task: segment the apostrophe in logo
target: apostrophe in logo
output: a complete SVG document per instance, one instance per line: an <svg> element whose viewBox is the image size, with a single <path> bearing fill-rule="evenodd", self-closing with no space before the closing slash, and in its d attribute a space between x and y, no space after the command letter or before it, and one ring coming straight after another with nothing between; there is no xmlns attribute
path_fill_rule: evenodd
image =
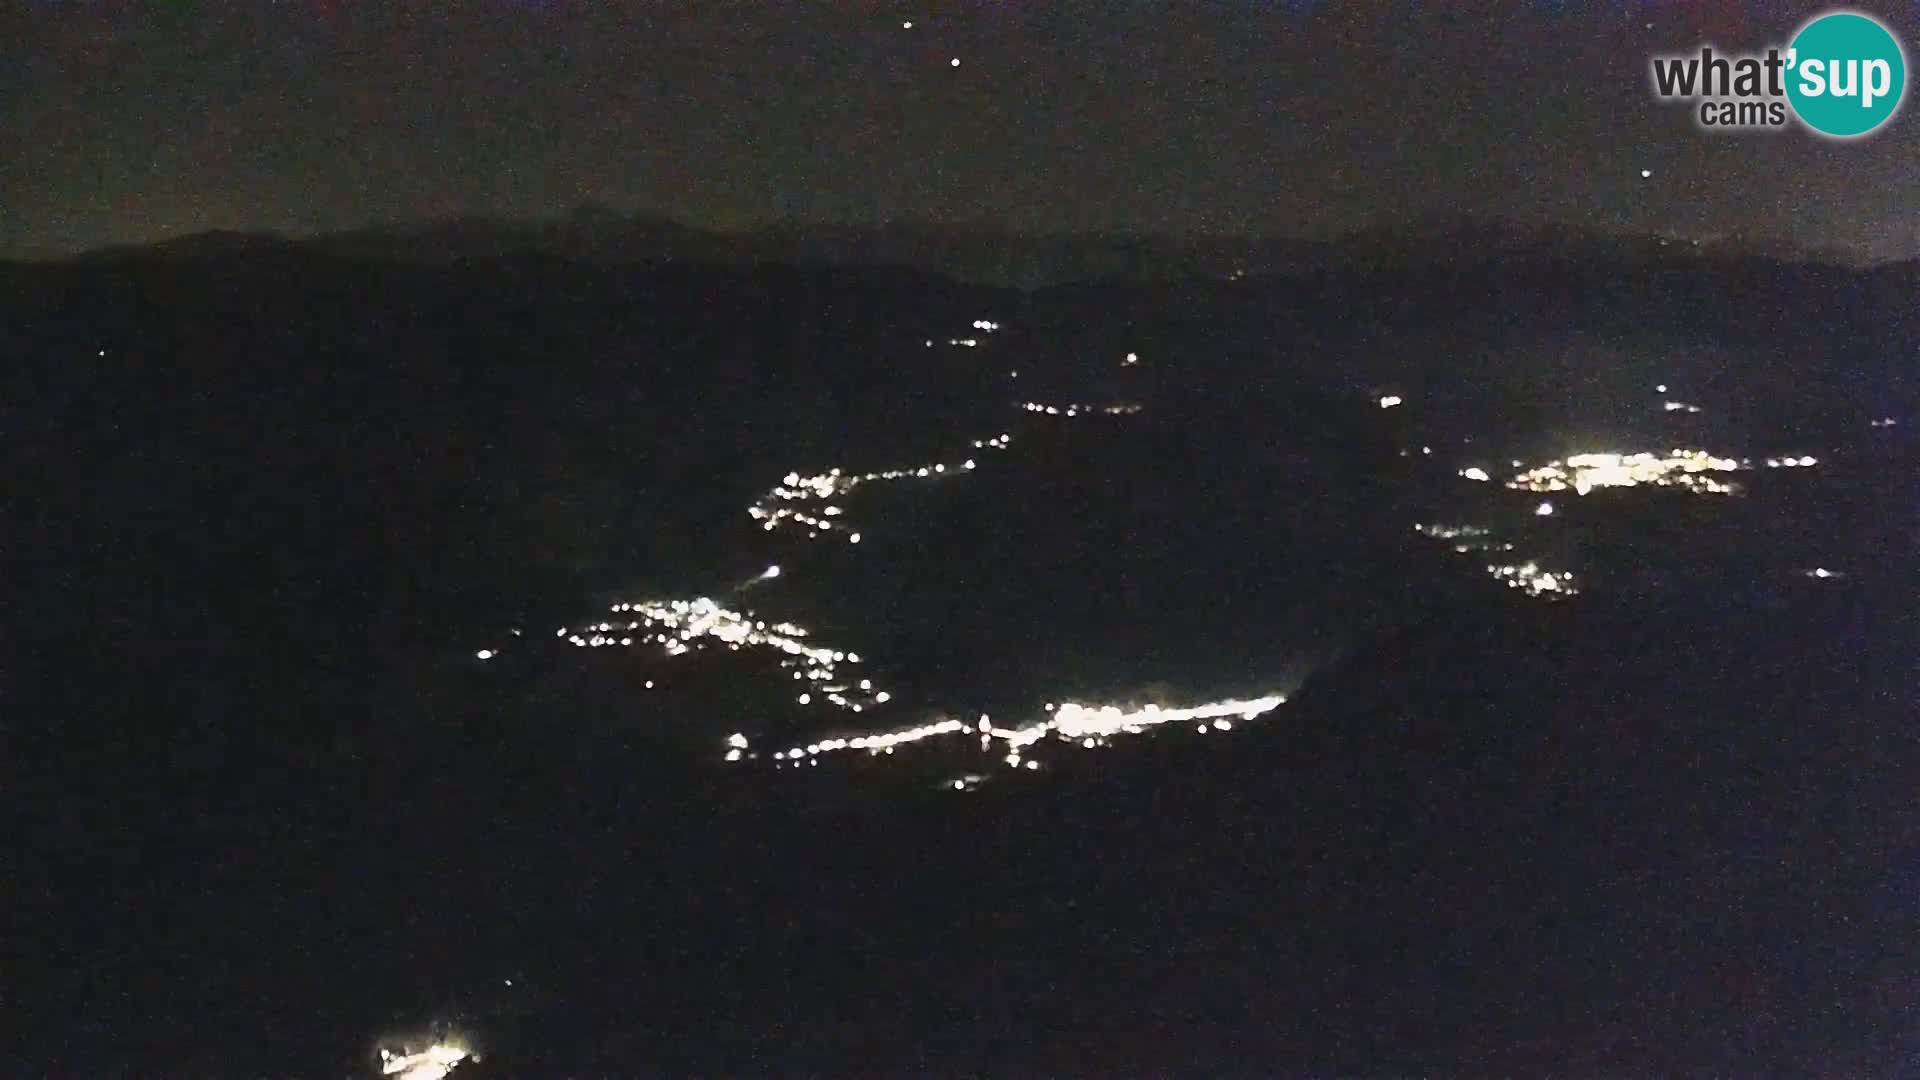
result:
<svg viewBox="0 0 1920 1080"><path fill-rule="evenodd" d="M1806 25L1792 42L1788 52L1787 96L1797 116L1814 131L1836 138L1853 138L1877 130L1896 114L1905 92L1905 60L1902 47L1888 29L1874 18L1853 12L1837 12L1818 17Z"/></svg>

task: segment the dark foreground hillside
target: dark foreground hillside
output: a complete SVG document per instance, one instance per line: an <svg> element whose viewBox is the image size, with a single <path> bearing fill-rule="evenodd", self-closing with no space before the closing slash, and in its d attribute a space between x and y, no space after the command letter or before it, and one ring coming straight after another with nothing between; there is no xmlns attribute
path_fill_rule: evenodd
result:
<svg viewBox="0 0 1920 1080"><path fill-rule="evenodd" d="M124 769L89 796L38 785L26 919L53 965L31 969L37 1053L88 1074L143 1073L152 1062L198 1075L341 1075L375 1029L437 1015L470 1024L496 1054L475 1075L773 1072L1186 1071L1422 1072L1679 1070L1874 1073L1911 1060L1913 777L1912 633L1803 647L1856 620L1894 626L1887 605L1780 615L1720 607L1713 618L1595 613L1499 627L1468 611L1311 684L1281 718L1221 750L1192 735L1109 752L1038 779L957 797L877 771L795 779L672 769L653 750L576 743L529 701L483 732L450 723L438 738L326 769L236 768L216 786ZM1628 645L1596 650L1593 621L1632 621Z"/></svg>

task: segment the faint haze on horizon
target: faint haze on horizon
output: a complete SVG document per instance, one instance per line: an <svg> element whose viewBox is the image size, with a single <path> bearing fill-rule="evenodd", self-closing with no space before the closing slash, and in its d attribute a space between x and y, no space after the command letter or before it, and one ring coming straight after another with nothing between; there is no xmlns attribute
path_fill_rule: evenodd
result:
<svg viewBox="0 0 1920 1080"><path fill-rule="evenodd" d="M465 214L533 219L596 203L726 232L771 223L984 224L1018 231L1321 237L1436 215L1501 215L1612 231L1750 238L1768 247L1845 251L1864 261L1920 256L1920 126L1907 107L1886 131L1859 143L1830 143L1800 131L1710 136L1648 92L1647 57L1710 43L1735 52L1780 43L1823 5L1763 0L1662 0L1598 4L1482 1L1397 6L1337 2L1225 5L1186 0L1126 7L1103 2L779 5L479 0L453 11L420 3L224 5L35 0L0 11L0 122L16 152L0 157L0 257L45 257L219 229L300 236ZM1920 26L1911 3L1862 4L1910 42Z"/></svg>

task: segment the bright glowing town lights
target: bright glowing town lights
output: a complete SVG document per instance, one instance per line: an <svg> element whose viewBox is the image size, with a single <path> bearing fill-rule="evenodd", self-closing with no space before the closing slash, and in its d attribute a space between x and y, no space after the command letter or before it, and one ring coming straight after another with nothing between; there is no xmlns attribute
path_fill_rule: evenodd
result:
<svg viewBox="0 0 1920 1080"><path fill-rule="evenodd" d="M1571 490L1583 496L1596 488L1611 487L1656 486L1675 487L1699 493L1735 494L1739 488L1712 475L1736 472L1743 467L1737 460L1716 457L1702 450L1675 449L1664 455L1643 452L1629 455L1602 453L1575 455L1519 474L1505 485L1512 490L1536 492L1557 492Z"/></svg>
<svg viewBox="0 0 1920 1080"><path fill-rule="evenodd" d="M941 477L974 470L978 464L973 458L951 464L943 462L862 474L850 474L836 468L822 474L803 476L796 472L789 472L780 483L748 509L748 514L769 532L789 523L806 527L809 539L827 534L846 537L849 544L861 543L861 533L842 527L836 531L836 520L845 515L845 509L833 502L860 487L878 482ZM1003 433L994 438L973 441L973 449L1005 450L1010 444L1011 436ZM778 576L776 566L767 576ZM816 504L822 504L816 513L810 509Z"/></svg>
<svg viewBox="0 0 1920 1080"><path fill-rule="evenodd" d="M1175 709L1154 704L1137 707L1095 706L1069 702L1048 707L1043 718L1016 728L999 727L984 715L972 724L950 717L908 728L829 738L791 747L773 755L777 765L815 763L822 756L848 751L862 751L869 755L891 754L897 748L929 740L976 733L984 750L997 740L1005 745L1004 763L1013 768L1035 768L1022 752L1049 738L1060 745L1090 749L1102 746L1115 736L1141 734L1152 728L1167 724L1214 721L1220 731L1231 731L1233 720L1252 721L1272 711L1287 701L1284 694L1275 693L1253 699L1234 699ZM745 747L730 744L735 751Z"/></svg>
<svg viewBox="0 0 1920 1080"><path fill-rule="evenodd" d="M782 654L781 667L791 670L793 678L820 692L820 700L847 711L858 713L868 706L885 702L891 695L874 690L872 680L862 680L858 691L841 684L837 678L843 665L860 663L858 654L807 643L808 631L786 622L770 625L748 613L729 610L710 598L615 604L612 612L639 616L617 628L644 632L637 640L659 645L670 656L680 656L718 642L731 650L766 649ZM588 628L592 636L575 634L569 640L579 648L631 644L636 638L609 636L616 624L604 623ZM813 699L811 691L799 695L798 704L810 704ZM730 738L730 749L745 750L744 746Z"/></svg>
<svg viewBox="0 0 1920 1080"><path fill-rule="evenodd" d="M1029 401L1021 403L1021 407L1024 411L1051 416L1073 417L1087 415L1125 416L1138 414L1143 410L1139 404L1119 404L1100 406L1084 404L1052 405Z"/></svg>
<svg viewBox="0 0 1920 1080"><path fill-rule="evenodd" d="M1577 595L1573 574L1566 572L1553 572L1542 569L1537 562L1529 560L1523 563L1495 563L1486 565L1486 572L1511 588L1521 590L1530 596L1551 599ZM1489 528L1471 525L1415 524L1414 530L1424 536L1438 540L1452 542L1454 551L1459 555L1480 551L1512 552L1516 546L1512 543L1495 541ZM1542 503L1544 509L1551 505Z"/></svg>
<svg viewBox="0 0 1920 1080"><path fill-rule="evenodd" d="M457 1066L471 1058L470 1052L462 1047L441 1043L414 1054L401 1054L385 1048L380 1050L383 1076L395 1077L401 1080L444 1080Z"/></svg>
<svg viewBox="0 0 1920 1080"><path fill-rule="evenodd" d="M1577 594L1571 573L1555 573L1544 570L1534 561L1516 565L1489 564L1487 572L1512 588L1524 590L1529 596L1568 596Z"/></svg>
<svg viewBox="0 0 1920 1080"><path fill-rule="evenodd" d="M555 632L574 648L657 648L672 658L710 649L771 653L783 675L774 725L802 716L839 730L802 735L789 731L771 744L768 735L737 730L725 735L719 753L731 763L771 760L775 768L817 768L823 759L889 756L920 744L948 741L1022 771L1040 769L1045 753L1099 750L1116 740L1178 725L1210 739L1267 715L1288 701L1279 691L1185 705L1052 701L1009 723L969 710L963 716L914 707L850 667L863 663L859 655L816 642L805 628L728 607L721 600L705 597L616 603L595 623ZM878 482L932 481L978 472L991 452L1009 449L1011 435L978 439L953 459L863 474L836 468L810 475L791 471L747 509L765 531L797 526L810 538L826 537L861 544L857 508L850 503L859 491ZM1578 454L1531 469L1514 459L1505 488L1541 495L1646 486L1722 495L1739 491L1727 476L1752 465L1692 448L1663 452ZM1553 600L1579 595L1574 574L1517 554L1507 536L1474 524L1416 524L1415 531L1474 559L1474 567L1524 596ZM439 1045L409 1056L383 1051L386 1075L438 1079L471 1056L459 1048ZM1028 400L1014 403L1022 411L1050 417L1127 416L1143 411L1139 404L1052 404ZM1491 485L1506 468L1492 462L1457 469L1464 480ZM798 568L773 564L735 589L734 598ZM943 785L966 792L985 781L982 773L949 772ZM1815 457L1765 458L1768 468L1811 468ZM1528 500L1537 519L1556 517L1555 502ZM1556 519L1514 531L1514 540L1560 526ZM1386 393L1373 399L1381 410L1405 405L1402 395ZM975 319L971 331L982 336L1001 330L997 321ZM1668 398L1661 406L1668 412L1698 413L1698 407ZM1823 582L1844 575L1818 566L1803 573ZM949 344L977 348L984 337L955 338ZM489 647L474 654L484 662L500 654ZM1137 353L1123 353L1125 367L1140 362ZM759 722L744 716L722 729Z"/></svg>
<svg viewBox="0 0 1920 1080"><path fill-rule="evenodd" d="M1483 527L1468 525L1424 524L1414 524L1414 531L1422 535L1444 540L1451 540L1463 538L1482 538L1490 535L1490 530Z"/></svg>
<svg viewBox="0 0 1920 1080"><path fill-rule="evenodd" d="M1152 704L1128 710L1114 705L1089 706L1071 702L1060 704L1045 721L1012 731L994 730L989 733L1006 740L1015 749L1029 745L1050 734L1063 741L1094 739L1096 743L1119 734L1137 734L1152 726L1225 717L1252 721L1286 703L1286 695L1277 693L1253 699L1233 699L1185 708L1167 708Z"/></svg>

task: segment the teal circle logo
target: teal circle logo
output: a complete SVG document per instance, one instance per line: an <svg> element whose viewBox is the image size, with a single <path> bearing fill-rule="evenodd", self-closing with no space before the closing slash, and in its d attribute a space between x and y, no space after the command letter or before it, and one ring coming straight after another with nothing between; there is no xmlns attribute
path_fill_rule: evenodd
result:
<svg viewBox="0 0 1920 1080"><path fill-rule="evenodd" d="M1850 138L1868 134L1885 124L1898 111L1905 89L1905 57L1901 45L1884 25L1871 17L1852 12L1836 12L1812 20L1799 33L1790 45L1787 96L1797 116L1814 131L1836 138Z"/></svg>

